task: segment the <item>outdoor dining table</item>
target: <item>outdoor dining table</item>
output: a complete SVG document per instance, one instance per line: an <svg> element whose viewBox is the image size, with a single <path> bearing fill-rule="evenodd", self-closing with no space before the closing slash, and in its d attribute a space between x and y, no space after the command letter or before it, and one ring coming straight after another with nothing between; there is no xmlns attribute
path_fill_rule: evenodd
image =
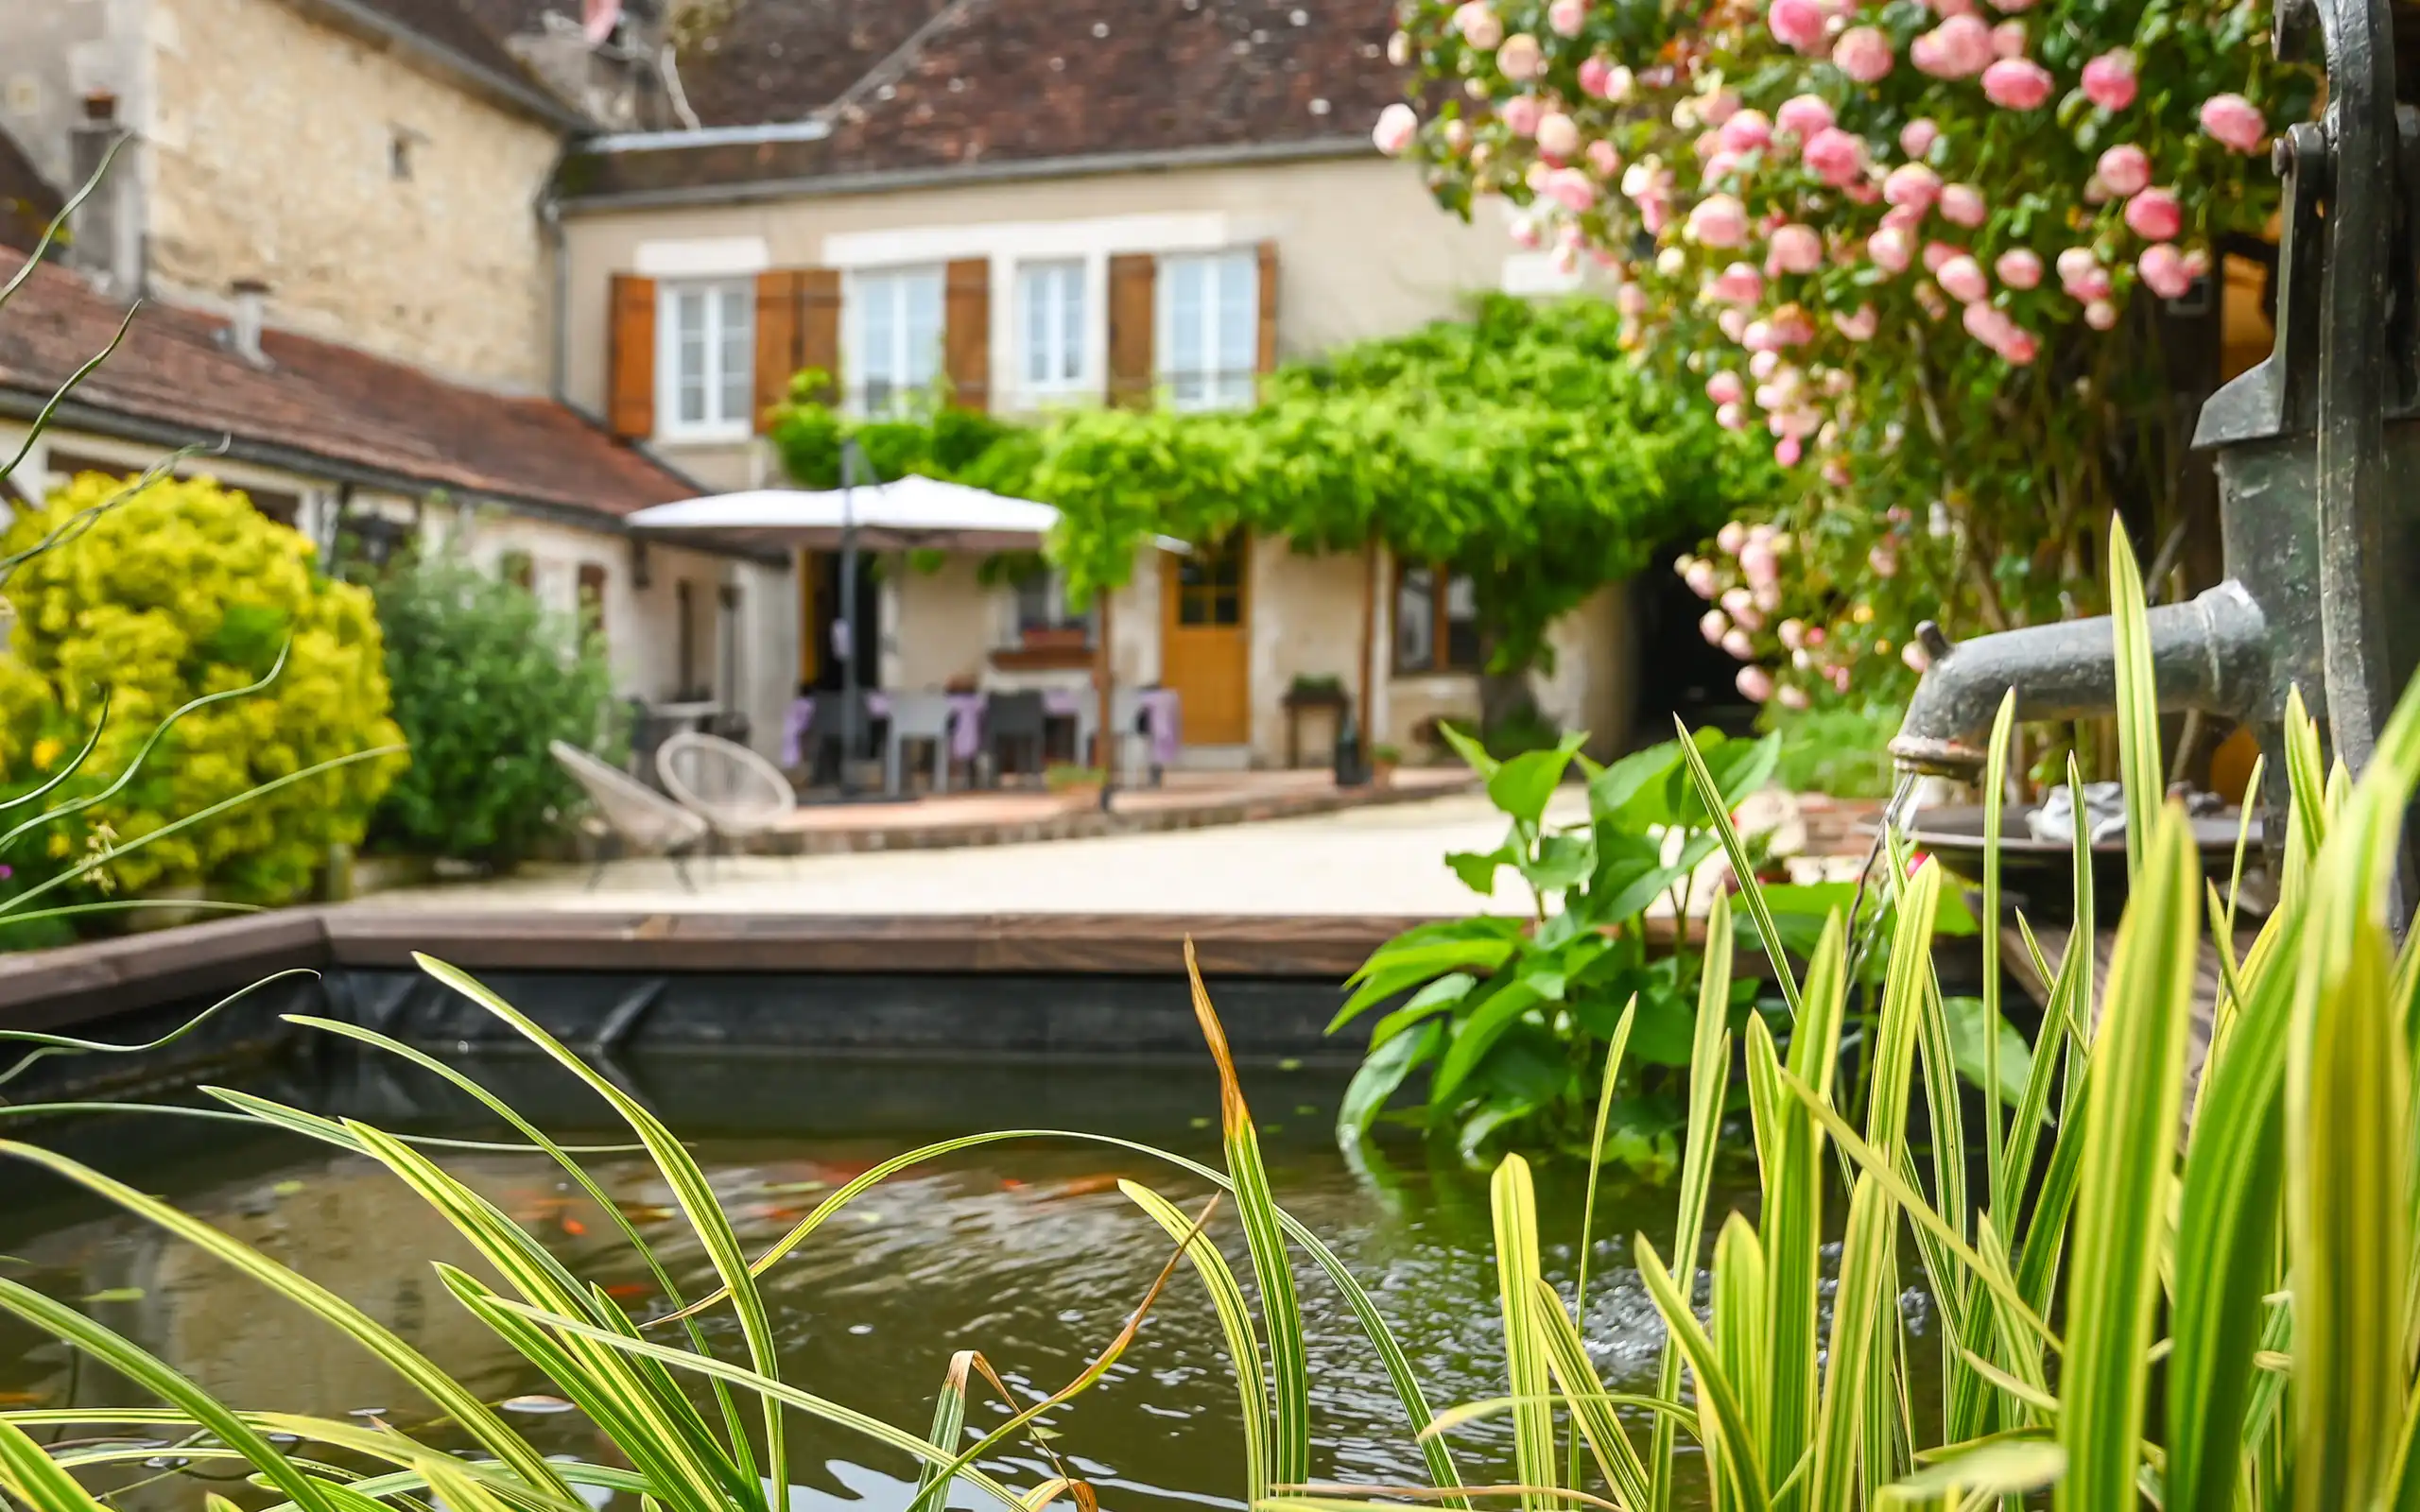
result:
<svg viewBox="0 0 2420 1512"><path fill-rule="evenodd" d="M1180 700L1176 689L1154 688L1136 691L1132 696L1149 739L1151 766L1161 770L1174 765L1181 747ZM983 718L987 695L980 693L951 693L946 696L950 713L950 754L955 761L972 762L982 748ZM818 697L804 695L792 700L785 720L781 762L786 769L804 765L806 736L812 728ZM1051 716L1075 720L1080 733L1098 704L1088 689L1058 688L1043 691L1045 712ZM887 718L890 713L890 698L879 691L865 694L865 709L870 718Z"/></svg>

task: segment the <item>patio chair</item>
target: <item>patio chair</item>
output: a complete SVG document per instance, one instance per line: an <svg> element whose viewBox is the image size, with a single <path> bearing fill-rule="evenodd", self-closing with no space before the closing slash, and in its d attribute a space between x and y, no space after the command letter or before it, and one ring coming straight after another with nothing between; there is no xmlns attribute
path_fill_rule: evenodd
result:
<svg viewBox="0 0 2420 1512"><path fill-rule="evenodd" d="M1031 752L1031 774L1038 779L1043 776L1045 762L1045 739L1047 715L1043 693L1032 691L992 695L987 698L984 718L986 742L992 753L995 782L1005 777L1011 768L1010 752L1029 748Z"/></svg>
<svg viewBox="0 0 2420 1512"><path fill-rule="evenodd" d="M903 748L910 742L929 743L932 752L932 786L935 793L947 793L951 760L950 700L945 693L904 693L890 695L885 754L885 789L895 796L904 791Z"/></svg>
<svg viewBox="0 0 2420 1512"><path fill-rule="evenodd" d="M657 772L667 793L683 807L706 821L714 837L735 844L773 829L796 808L796 796L786 777L772 764L747 747L709 733L681 732L670 737L657 749Z"/></svg>
<svg viewBox="0 0 2420 1512"><path fill-rule="evenodd" d="M825 691L816 695L813 719L807 734L813 755L809 768L810 781L821 781L827 768L837 781L844 775L848 763L872 757L877 748L873 738L879 722L871 706L872 690L858 689L853 745L843 750L843 707L847 696L840 691Z"/></svg>
<svg viewBox="0 0 2420 1512"><path fill-rule="evenodd" d="M708 821L650 789L617 767L560 739L549 742L549 751L584 791L596 811L585 823L600 842L597 860L586 885L592 891L601 878L609 854L602 841L613 840L616 846L662 854L670 862L683 887L695 891L684 859L709 834Z"/></svg>

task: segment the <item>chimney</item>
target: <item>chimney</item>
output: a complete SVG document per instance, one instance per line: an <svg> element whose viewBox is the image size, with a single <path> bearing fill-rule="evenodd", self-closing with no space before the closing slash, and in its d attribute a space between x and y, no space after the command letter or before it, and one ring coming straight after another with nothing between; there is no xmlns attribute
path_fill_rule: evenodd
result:
<svg viewBox="0 0 2420 1512"><path fill-rule="evenodd" d="M237 280L231 287L233 306L231 322L224 338L235 353L253 366L265 368L270 364L262 347L265 299L270 288L266 283L252 279Z"/></svg>
<svg viewBox="0 0 2420 1512"><path fill-rule="evenodd" d="M127 133L117 119L117 97L105 88L89 91L83 98L83 117L70 131L70 194L99 174L104 163L110 163L109 174L79 205L72 220L66 260L114 296L127 297L138 292L141 279L131 249L133 229L127 214L133 169L123 154L113 162L110 154Z"/></svg>

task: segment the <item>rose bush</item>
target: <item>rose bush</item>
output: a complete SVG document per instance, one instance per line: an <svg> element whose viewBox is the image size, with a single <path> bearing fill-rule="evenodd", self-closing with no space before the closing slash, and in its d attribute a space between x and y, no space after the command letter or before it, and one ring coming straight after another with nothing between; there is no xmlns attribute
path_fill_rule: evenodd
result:
<svg viewBox="0 0 2420 1512"><path fill-rule="evenodd" d="M2119 505L2158 531L2169 526L2180 445L2152 301L2187 294L2227 235L2261 232L2276 199L2264 148L2274 127L2311 111L2314 77L2273 59L2260 0L1726 0L1678 8L1618 0L1406 0L1392 56L1412 71L1414 103L1387 111L1377 146L1418 162L1441 204L1466 215L1489 198L1504 200L1516 242L1610 271L1637 357L1701 387L1723 426L1767 431L1787 481L1773 499L1676 566L1712 606L1702 628L1742 660L1742 693L1793 706L1904 678L1913 621L1937 614L1960 630L1995 629L2097 608L2103 523Z"/></svg>

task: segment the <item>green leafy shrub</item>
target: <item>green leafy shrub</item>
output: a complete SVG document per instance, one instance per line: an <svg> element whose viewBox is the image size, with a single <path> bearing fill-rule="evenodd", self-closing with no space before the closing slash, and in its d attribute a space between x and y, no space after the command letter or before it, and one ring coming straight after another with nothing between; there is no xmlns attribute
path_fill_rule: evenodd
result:
<svg viewBox="0 0 2420 1512"><path fill-rule="evenodd" d="M529 593L442 552L412 558L379 582L374 593L397 720L410 744L414 764L388 792L371 825L371 845L379 849L440 855L506 867L528 856L557 829L578 799L578 788L547 751L552 739L596 749L612 722L612 683L602 643L568 615L549 611Z"/></svg>
<svg viewBox="0 0 2420 1512"><path fill-rule="evenodd" d="M1780 743L1780 758L1774 773L1776 783L1792 792L1819 792L1838 798L1863 799L1888 797L1894 782L1894 771L1886 747L1900 726L1905 709L1894 704L1860 708L1842 705L1791 712L1771 705L1764 717Z"/></svg>
<svg viewBox="0 0 2420 1512"><path fill-rule="evenodd" d="M333 759L398 743L378 627L367 591L323 576L303 536L259 514L242 492L197 477L153 481L19 568L7 591L19 617L0 690L0 786L38 783L76 752L107 705L107 729L63 796L98 789L122 773L160 722L198 696L236 690L277 674L260 693L207 705L184 716L121 791L75 816L88 835L120 847L264 783ZM379 797L406 763L400 755L315 774L131 851L107 868L107 882L124 891L201 885L216 897L282 902L305 890L330 845L357 843ZM0 549L23 552L80 512L99 507L124 488L123 480L85 473L11 524ZM73 857L79 842L73 826L52 826L38 841L55 861Z"/></svg>

